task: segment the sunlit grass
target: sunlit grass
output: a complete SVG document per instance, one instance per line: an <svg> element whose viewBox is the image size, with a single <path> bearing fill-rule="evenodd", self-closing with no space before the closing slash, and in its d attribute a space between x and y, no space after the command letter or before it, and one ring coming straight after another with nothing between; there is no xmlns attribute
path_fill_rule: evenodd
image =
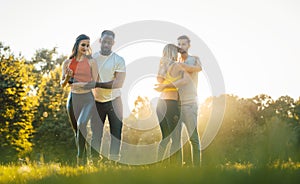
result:
<svg viewBox="0 0 300 184"><path fill-rule="evenodd" d="M47 164L41 165L37 164L19 165L10 164L12 165L4 165L0 166L0 175L1 177L0 182L7 183L11 182L22 183L26 183L26 181L35 180L39 180L46 177L53 176L57 176L61 175L68 176L76 176L95 172L99 171L99 168L93 167L81 167L61 166L60 164L54 163L50 163L52 164Z"/></svg>
<svg viewBox="0 0 300 184"><path fill-rule="evenodd" d="M299 170L300 168L300 162L295 162L291 160L293 159L289 158L290 159L286 162L284 162L280 160L279 159L270 164L269 163L269 167L279 169L288 169Z"/></svg>
<svg viewBox="0 0 300 184"><path fill-rule="evenodd" d="M39 164L34 163L19 165L14 164L4 165L0 165L0 183L88 183L109 183L113 182L132 183L164 183L168 182L175 183L190 183L210 181L209 183L235 183L241 181L247 181L250 183L261 182L268 183L268 181L276 182L283 181L288 179L287 183L298 183L300 180L300 162L295 162L290 159L289 161L285 162L278 160L263 167L257 167L253 164L248 162L245 163L231 162L214 166L209 166L205 165L199 168L187 167L159 166L161 165L145 166L130 166L124 165L120 166L104 165L104 164L97 167L92 166L78 167L74 167L57 163Z"/></svg>
<svg viewBox="0 0 300 184"><path fill-rule="evenodd" d="M254 168L254 165L253 164L248 162L246 163L240 163L236 162L232 163L233 162L228 162L225 164L221 164L220 167L222 169L232 169L237 171L241 171L241 170L245 171L245 170L249 171Z"/></svg>

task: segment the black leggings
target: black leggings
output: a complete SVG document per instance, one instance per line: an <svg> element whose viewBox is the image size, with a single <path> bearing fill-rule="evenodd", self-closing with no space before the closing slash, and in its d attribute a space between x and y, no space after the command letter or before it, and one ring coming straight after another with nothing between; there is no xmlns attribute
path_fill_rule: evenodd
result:
<svg viewBox="0 0 300 184"><path fill-rule="evenodd" d="M173 158L175 163L181 164L181 160L182 155L180 154L181 148L180 133L181 135L179 120L180 114L178 106L178 101L174 100L162 100L162 99L158 101L157 110L156 108L158 118L160 125L162 136L162 140L160 143L158 151L158 160L162 160L164 154L166 150L167 145L170 141L172 138L172 142L170 151L170 155L175 154Z"/></svg>

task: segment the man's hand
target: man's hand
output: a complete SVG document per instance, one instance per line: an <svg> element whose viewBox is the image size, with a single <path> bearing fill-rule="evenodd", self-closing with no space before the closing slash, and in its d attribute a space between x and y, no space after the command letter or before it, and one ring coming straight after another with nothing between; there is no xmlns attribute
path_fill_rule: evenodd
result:
<svg viewBox="0 0 300 184"><path fill-rule="evenodd" d="M94 89L96 86L96 82L94 81L90 82L89 82L83 86L83 89L87 90Z"/></svg>

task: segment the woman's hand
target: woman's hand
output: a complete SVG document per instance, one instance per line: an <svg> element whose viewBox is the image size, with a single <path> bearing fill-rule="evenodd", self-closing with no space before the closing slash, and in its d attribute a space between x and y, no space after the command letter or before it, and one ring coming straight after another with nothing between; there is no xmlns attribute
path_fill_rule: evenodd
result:
<svg viewBox="0 0 300 184"><path fill-rule="evenodd" d="M61 86L64 87L66 86L73 74L73 71L69 68L67 68L65 72L65 74L61 82Z"/></svg>
<svg viewBox="0 0 300 184"><path fill-rule="evenodd" d="M155 84L156 87L154 89L159 92L162 92L164 89L165 88L168 86L165 84Z"/></svg>
<svg viewBox="0 0 300 184"><path fill-rule="evenodd" d="M71 77L73 75L73 71L69 68L67 68L66 71L66 77Z"/></svg>

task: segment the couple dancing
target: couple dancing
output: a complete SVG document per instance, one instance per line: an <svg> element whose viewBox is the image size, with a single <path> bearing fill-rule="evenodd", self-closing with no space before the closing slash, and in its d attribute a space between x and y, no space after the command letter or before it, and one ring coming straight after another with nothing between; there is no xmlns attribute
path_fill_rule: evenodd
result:
<svg viewBox="0 0 300 184"><path fill-rule="evenodd" d="M109 155L109 159L115 161L119 161L122 132L123 108L120 89L123 85L126 73L126 69L124 59L111 50L114 43L115 35L112 31L106 30L102 32L100 39L100 51L91 56L90 39L87 35L79 35L73 47L71 56L63 63L61 84L64 88L68 83L71 87L71 91L68 98L67 106L67 110L71 125L74 131L77 150L77 165L84 165L84 153L88 156L87 161L97 161L101 159L100 150L103 131L103 127L106 117L108 117L111 137L111 141ZM181 130L181 120L184 122L188 130L193 150L193 161L194 165L200 165L200 144L197 129L197 103L196 99L197 85L197 71L201 70L200 64L198 59L192 56L188 56L187 51L190 45L189 37L183 36L178 38L179 47L187 54L181 54L182 60L185 64L174 63L177 59L178 47L172 45L167 45L167 49L161 61L161 65L158 78L161 83L156 89L162 91L161 100L167 103L171 100L175 101L176 106L172 106L173 110L168 106L166 114L159 114L162 105L158 104L158 115L161 122L161 128L163 139L159 150L165 149L168 140L172 139L172 145L180 144L179 128ZM90 121L92 134L91 145L86 141L88 120ZM180 74L182 76L176 80L169 82L167 76L171 78ZM174 137L168 136L173 134L173 129L174 123L178 131ZM182 114L179 114L177 101L180 96L180 106ZM178 151L177 163L181 162L181 152ZM91 148L91 159L87 153ZM170 122L169 117L177 119ZM180 87L178 92L173 90ZM179 65L184 70L179 70ZM175 93L178 93L177 99ZM192 81L187 80L192 78ZM175 116L170 114L175 113ZM187 67L189 65L194 67Z"/></svg>
<svg viewBox="0 0 300 184"><path fill-rule="evenodd" d="M75 135L75 141L77 149L77 165L83 165L87 162L89 164L97 162L102 159L100 153L101 142L103 131L103 127L106 117L108 117L110 127L111 141L110 151L108 156L111 161L118 161L120 158L120 150L122 129L123 109L120 87L122 87L126 73L125 63L124 59L111 50L114 43L115 33L109 30L105 30L101 33L100 44L100 51L91 56L90 38L83 34L77 37L73 47L71 56L63 63L62 72L61 86L65 87L68 83L71 87L71 91L68 98L67 105L67 111L71 125ZM92 135L90 145L87 141L87 125L90 120Z"/></svg>
<svg viewBox="0 0 300 184"><path fill-rule="evenodd" d="M198 72L202 70L200 62L198 57L188 55L188 50L190 47L190 38L184 35L179 37L178 38L178 47L173 44L168 44L164 47L163 56L160 61L159 72L158 70L157 80L159 83L155 89L161 92L157 107L157 114L160 124L162 136L162 140L159 145L158 152L158 161L163 160L166 150L167 144L172 140L170 148L170 162L177 165L182 165L181 136L182 125L184 124L187 129L192 149L192 162L194 166L200 166L200 142L197 129L197 112L198 108L197 101L197 94ZM180 53L180 57L178 57L178 53Z"/></svg>

